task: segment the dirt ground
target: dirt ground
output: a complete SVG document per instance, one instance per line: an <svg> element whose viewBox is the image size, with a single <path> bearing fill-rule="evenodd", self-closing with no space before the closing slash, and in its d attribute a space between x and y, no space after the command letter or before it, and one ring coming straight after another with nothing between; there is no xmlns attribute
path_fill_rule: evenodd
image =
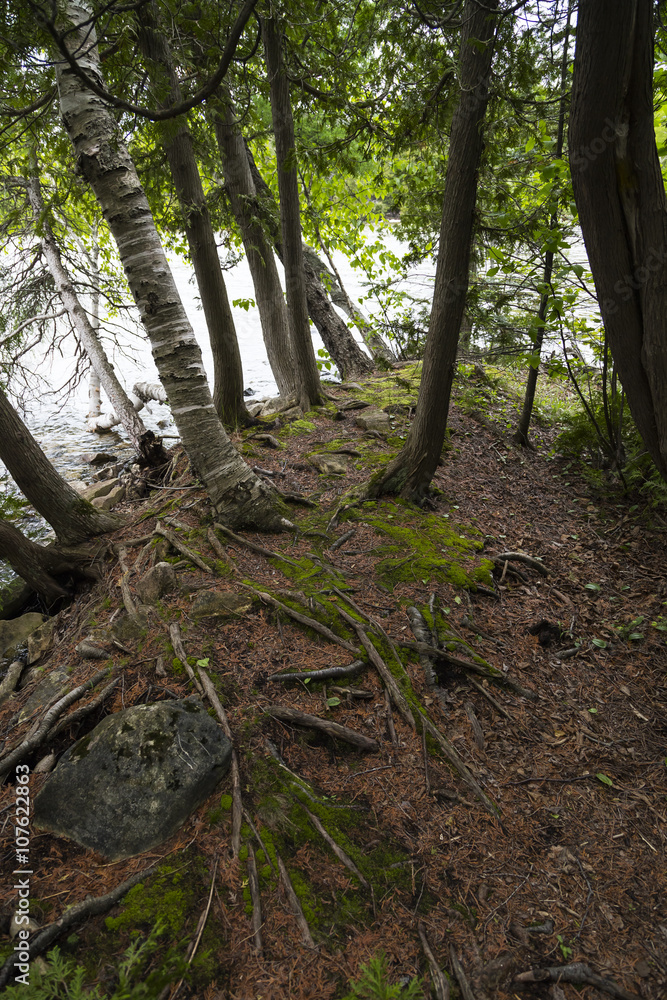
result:
<svg viewBox="0 0 667 1000"><path fill-rule="evenodd" d="M538 428L533 451L515 448L506 425L509 403L481 414L468 404L453 405L450 440L433 484L437 492L423 510L394 502L355 504L350 492L395 451L408 425L413 388L407 382L388 433L365 433L346 402L374 399L378 388L330 389L339 410L322 412L291 432L287 423L272 429L280 450L245 433L238 446L282 490L310 498L317 506L290 506L297 530L271 536L243 532L239 541L219 532L217 553L206 536L214 514L181 457L172 485L118 508L129 520L111 541L127 548L131 591L137 537L150 535L159 517L211 563L214 574L190 565L179 568L182 591L163 599L143 638L108 652L120 682L109 702L26 757L32 769L50 750L59 755L109 712L194 691L169 642L168 624L177 620L193 667L202 659L224 706L238 756L243 816L239 857L231 857L230 778L170 841L145 855L113 864L70 841L34 829L31 844L33 917L47 925L89 894L99 897L154 862L184 866L189 895L171 941L181 955L197 937L199 917L205 914L199 951L177 995L240 1000L344 998L375 956L384 953L385 990L358 995L389 996L397 983L426 998L436 975L425 953L426 941L453 997L563 999L634 996L654 1000L667 995L667 723L667 596L664 520L641 499L593 488L575 465L550 455L551 429ZM108 558L102 581L61 612L48 665L74 664L77 683L95 674L101 664L79 658L74 648L93 628L105 629L122 606L119 561ZM112 995L120 957L137 929L147 934L160 911L109 928L123 906L91 919L57 942L104 995ZM274 679L278 672L310 671L349 664L355 655L255 595L251 610L230 620L194 620L189 611L201 588L249 595L248 585L321 623L362 651L363 669L352 677L286 683ZM372 751L268 714L276 704L338 723L376 741ZM15 716L32 689L29 684L0 709L5 754L25 737L34 720L18 725ZM422 610L434 644L451 655L429 663L401 643L415 643L408 608ZM12 872L14 846L10 814L14 793L12 773L0 800L2 871ZM447 532L441 552L458 554L465 580L495 557L493 579L477 573L477 590L436 560L438 524ZM361 645L370 641L412 708L413 728ZM4 877L0 928L5 956L14 901L9 879ZM325 451L346 464L346 474L321 474L311 460ZM261 948L253 920L251 858L259 869ZM458 771L419 713L423 710L464 768ZM351 870L314 824L313 814L356 868ZM289 874L300 916L278 871L280 858ZM253 551L245 542L284 556L293 563ZM451 548L455 537L484 546ZM148 965L156 970L165 955L158 948ZM175 997L179 974L161 996ZM428 553L410 541L429 537ZM533 563L498 555L527 554ZM44 777L33 774L33 798Z"/></svg>

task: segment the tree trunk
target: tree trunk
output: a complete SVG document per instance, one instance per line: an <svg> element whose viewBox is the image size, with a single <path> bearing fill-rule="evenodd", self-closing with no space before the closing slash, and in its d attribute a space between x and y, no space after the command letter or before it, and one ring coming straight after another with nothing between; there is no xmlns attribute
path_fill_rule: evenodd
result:
<svg viewBox="0 0 667 1000"><path fill-rule="evenodd" d="M336 364L343 379L361 377L372 372L374 367L356 342L351 332L332 307L325 288L321 280L319 269L313 265L312 258L318 259L306 244L302 243L308 312L318 331L327 350ZM255 189L268 206L272 207L275 203L273 194L261 175L249 149L244 142L246 159ZM266 222L279 259L284 263L284 250L279 227L273 224L272 212L264 212Z"/></svg>
<svg viewBox="0 0 667 1000"><path fill-rule="evenodd" d="M304 265L309 313L320 335L326 349L336 365L342 380L350 380L366 377L373 372L374 368L372 361L361 349L344 322L332 307L322 283L315 269L306 261Z"/></svg>
<svg viewBox="0 0 667 1000"><path fill-rule="evenodd" d="M93 505L81 498L71 486L61 478L6 397L0 389L0 458L26 498L52 527L62 544L75 544L91 536L116 529L123 523L118 517L110 513L97 510Z"/></svg>
<svg viewBox="0 0 667 1000"><path fill-rule="evenodd" d="M97 335L79 299L62 260L59 248L47 217L38 176L32 176L27 181L28 195L45 259L56 289L73 325L77 335L104 389L119 420L144 464L148 466L163 466L169 461L168 456L160 441L146 428L119 381L112 366L108 360Z"/></svg>
<svg viewBox="0 0 667 1000"><path fill-rule="evenodd" d="M270 89L273 130L275 139L278 179L287 304L291 323L291 340L298 382L299 403L305 411L322 402L322 393L309 324L303 260L296 154L289 85L282 58L281 48L282 36L275 18L261 18L261 24Z"/></svg>
<svg viewBox="0 0 667 1000"><path fill-rule="evenodd" d="M115 240L131 291L152 345L152 352L184 447L194 470L200 475L221 518L231 525L279 529L287 526L277 494L250 469L232 445L216 413L204 371L201 353L179 296L141 183L113 116L97 96L88 90L68 67L59 62L57 74L62 119L75 149L80 171L91 186ZM73 26L66 37L68 45L88 74L102 82L94 33L89 23L90 11L84 0L70 0L66 9Z"/></svg>
<svg viewBox="0 0 667 1000"><path fill-rule="evenodd" d="M459 60L460 98L452 120L441 229L433 301L423 362L422 378L415 417L404 447L384 472L371 479L367 487L368 495L374 497L393 492L414 500L421 499L429 486L441 455L445 432L460 329L466 300L479 168L483 147L481 128L488 102L495 22L498 0L467 0L462 17L463 24Z"/></svg>
<svg viewBox="0 0 667 1000"><path fill-rule="evenodd" d="M288 396L296 390L297 382L291 348L288 314L274 256L257 213L257 194L248 163L244 141L237 129L230 94L223 92L223 97L214 104L214 128L221 158L226 188L236 222L239 228L253 281L264 341L269 362L281 396Z"/></svg>
<svg viewBox="0 0 667 1000"><path fill-rule="evenodd" d="M663 330L667 308L667 218L664 187L655 140L653 113L653 3L649 0L631 0L611 6L603 0L589 0L579 7L569 134L572 180L580 222L610 348L638 430L662 477L667 480L667 344Z"/></svg>
<svg viewBox="0 0 667 1000"><path fill-rule="evenodd" d="M161 129L164 147L182 214L187 241L209 334L214 366L214 381L213 398L216 410L223 424L232 428L251 425L254 421L247 410L244 399L242 363L233 318L218 254L216 241L193 148L192 138L186 123L167 122ZM148 59L149 77L160 106L167 107L182 101L180 85L167 40L158 28L158 16L155 4L151 3L141 8L140 18L139 45Z"/></svg>
<svg viewBox="0 0 667 1000"><path fill-rule="evenodd" d="M371 321L350 298L343 284L339 273L335 267L333 260L322 240L322 247L335 274L332 274L318 256L313 248L304 243L303 250L306 267L310 266L315 276L318 285L334 305L338 306L357 327L365 344L373 359L391 366L395 365L397 360L392 351L377 333ZM346 335L356 344L348 327L344 324ZM324 274L327 279L326 287L322 279ZM335 311L329 307L332 314L337 317ZM309 310L312 314L309 301Z"/></svg>
<svg viewBox="0 0 667 1000"><path fill-rule="evenodd" d="M41 546L26 537L15 527L0 517L0 559L6 560L18 576L50 602L68 595L68 591L55 577L68 573L82 576L82 566L89 561L89 554L64 553L54 546Z"/></svg>
<svg viewBox="0 0 667 1000"><path fill-rule="evenodd" d="M532 414L539 370L539 366L545 331L545 318L551 291L545 291L541 296L538 314L539 323L533 339L533 361L528 373L522 411L516 431L513 437L514 442L525 447L530 444L528 434ZM560 160L563 154L566 107L566 96L569 61L569 45L572 5L572 0L569 0L566 26L561 63L559 118L555 154L555 158ZM554 251L546 250L542 282L546 288L550 288L553 270ZM550 231L554 231L558 227L559 210L557 198L550 219Z"/></svg>

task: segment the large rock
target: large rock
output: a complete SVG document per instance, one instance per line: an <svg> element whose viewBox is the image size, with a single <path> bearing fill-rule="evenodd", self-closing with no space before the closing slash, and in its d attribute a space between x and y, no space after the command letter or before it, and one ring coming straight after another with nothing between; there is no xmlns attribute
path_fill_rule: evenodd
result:
<svg viewBox="0 0 667 1000"><path fill-rule="evenodd" d="M14 619L8 620L0 620L0 655L12 659L17 658L16 654L27 642L29 636L44 623L45 618L42 614L31 612Z"/></svg>
<svg viewBox="0 0 667 1000"><path fill-rule="evenodd" d="M71 747L45 782L34 802L34 826L67 837L113 861L133 856L158 846L175 833L192 812L209 796L230 768L231 745L199 700L194 698L132 707L105 718L94 730Z"/></svg>
<svg viewBox="0 0 667 1000"><path fill-rule="evenodd" d="M366 409L359 416L355 418L355 424L364 430L384 433L389 431L391 426L390 422L390 418L388 414L376 407L371 406Z"/></svg>
<svg viewBox="0 0 667 1000"><path fill-rule="evenodd" d="M159 562L142 576L135 587L144 605L155 605L162 597L179 589L179 583L175 568L168 562Z"/></svg>
<svg viewBox="0 0 667 1000"><path fill-rule="evenodd" d="M51 650L54 640L54 633L58 618L58 616L48 619L28 636L28 654L27 661L28 665L34 664L43 655Z"/></svg>
<svg viewBox="0 0 667 1000"><path fill-rule="evenodd" d="M95 496L90 502L99 509L104 511L111 510L115 505L123 500L126 492L126 488L124 484L113 485L115 481L111 480L106 483L98 484L105 487L111 481L113 488L105 496Z"/></svg>
<svg viewBox="0 0 667 1000"><path fill-rule="evenodd" d="M225 592L211 591L201 591L193 602L190 612L193 618L211 617L216 618L227 618L236 616L250 611L252 607L252 597Z"/></svg>

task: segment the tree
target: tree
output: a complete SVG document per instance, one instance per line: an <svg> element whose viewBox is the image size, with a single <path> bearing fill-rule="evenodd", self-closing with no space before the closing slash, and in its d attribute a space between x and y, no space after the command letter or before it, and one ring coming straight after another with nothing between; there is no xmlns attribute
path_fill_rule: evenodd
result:
<svg viewBox="0 0 667 1000"><path fill-rule="evenodd" d="M116 529L122 523L118 517L110 513L101 511L79 496L74 489L61 478L49 461L32 435L8 400L4 392L0 388L0 458L26 498L43 516L53 528L60 542L66 545L74 545L92 536Z"/></svg>
<svg viewBox="0 0 667 1000"><path fill-rule="evenodd" d="M196 277L210 339L214 365L213 399L219 417L227 427L248 426L252 421L244 402L242 365L233 318L218 255L216 241L193 148L192 137L185 121L162 123L161 130L165 151L182 214L189 251ZM156 4L152 2L142 6L140 17L139 42L146 57L153 90L159 98L161 106L166 107L182 102L181 88L168 41L160 29Z"/></svg>
<svg viewBox="0 0 667 1000"><path fill-rule="evenodd" d="M116 121L101 98L88 88L69 64L58 63L57 78L62 119L73 146L79 168L94 193L115 240L135 302L152 345L153 356L186 452L195 471L201 476L219 515L233 525L253 525L267 529L287 526L277 494L258 477L242 459L227 436L215 410L206 379L200 351L179 296L143 190ZM65 44L87 76L97 81L98 89L103 89L96 40L87 4L81 0L70 0L66 9L71 28L65 35Z"/></svg>
<svg viewBox="0 0 667 1000"><path fill-rule="evenodd" d="M261 18L263 41L271 94L271 108L276 150L287 302L291 325L291 343L297 370L299 403L304 410L323 401L309 324L303 258L296 154L289 85L281 53L282 35L275 17Z"/></svg>
<svg viewBox="0 0 667 1000"><path fill-rule="evenodd" d="M482 125L489 96L495 25L498 0L467 0L463 11L459 63L460 97L452 122L434 293L416 413L404 447L386 469L370 480L366 490L371 498L392 492L417 501L423 497L436 470L444 441L460 328L465 307L477 189L477 176L483 148Z"/></svg>
<svg viewBox="0 0 667 1000"><path fill-rule="evenodd" d="M667 205L655 138L653 114L653 0L631 0L611 5L600 0L589 0L579 6L569 136L572 182L583 235L603 317L606 334L637 428L660 474L667 480L667 352L664 329L667 306Z"/></svg>
<svg viewBox="0 0 667 1000"><path fill-rule="evenodd" d="M280 394L286 396L296 390L297 382L291 345L288 314L273 253L258 213L257 193L248 162L244 140L236 121L230 92L225 86L219 99L214 102L212 107L213 123L223 169L226 189L235 220L240 232L253 282L267 356Z"/></svg>
<svg viewBox="0 0 667 1000"><path fill-rule="evenodd" d="M78 297L63 262L55 235L48 218L42 195L40 182L35 167L35 174L24 181L44 257L63 305L95 372L104 388L117 416L128 434L131 442L145 465L154 466L164 465L168 460L167 453L152 431L148 431L128 397L106 356L98 337Z"/></svg>

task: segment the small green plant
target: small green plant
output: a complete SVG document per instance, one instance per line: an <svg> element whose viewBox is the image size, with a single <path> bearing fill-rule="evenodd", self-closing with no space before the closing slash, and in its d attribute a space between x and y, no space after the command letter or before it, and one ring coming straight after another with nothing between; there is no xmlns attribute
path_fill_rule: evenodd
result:
<svg viewBox="0 0 667 1000"><path fill-rule="evenodd" d="M421 979L413 979L407 984L389 982L388 962L384 952L380 951L366 964L360 967L360 978L354 983L350 981L351 990L342 1000L415 1000L423 995Z"/></svg>
<svg viewBox="0 0 667 1000"><path fill-rule="evenodd" d="M573 953L573 949L564 942L563 936L559 934L557 938L559 945L560 950L564 960L568 963L572 957Z"/></svg>
<svg viewBox="0 0 667 1000"><path fill-rule="evenodd" d="M158 923L146 938L139 937L130 944L118 966L118 984L112 993L101 993L98 986L85 988L86 971L73 960L62 955L57 945L50 951L43 972L35 965L30 968L29 982L7 987L3 995L11 1000L89 1000L102 1000L106 997L110 1000L154 1000L166 986L178 981L186 970L185 960L172 948L157 967L147 971L147 967L159 947L158 940L165 928Z"/></svg>

